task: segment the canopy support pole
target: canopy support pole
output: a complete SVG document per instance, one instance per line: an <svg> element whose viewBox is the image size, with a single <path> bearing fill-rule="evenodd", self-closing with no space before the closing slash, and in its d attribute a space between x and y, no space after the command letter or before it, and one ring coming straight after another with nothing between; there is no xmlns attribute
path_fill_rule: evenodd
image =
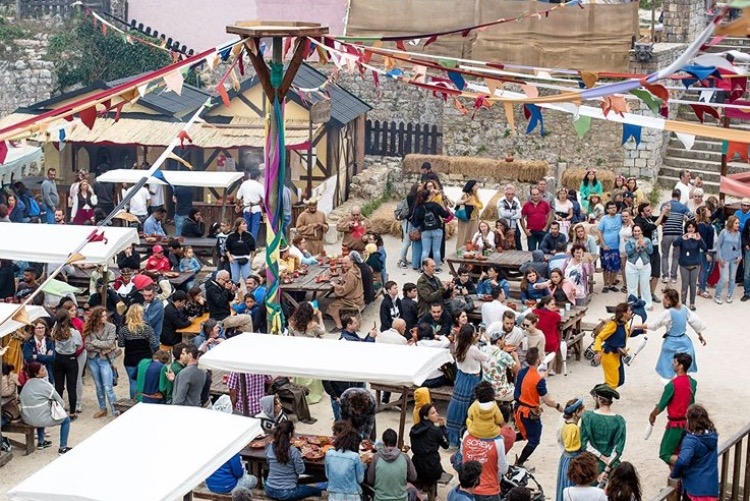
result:
<svg viewBox="0 0 750 501"><path fill-rule="evenodd" d="M402 448L404 444L404 438L407 409L408 400L409 386L404 385L402 388L402 392L400 408L401 408L400 419L399 423L398 444L397 444L399 448Z"/></svg>

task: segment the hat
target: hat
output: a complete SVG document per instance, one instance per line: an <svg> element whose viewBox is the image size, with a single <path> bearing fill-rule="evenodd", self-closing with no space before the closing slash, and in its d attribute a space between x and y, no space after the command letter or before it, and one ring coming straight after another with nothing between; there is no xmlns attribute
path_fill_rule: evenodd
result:
<svg viewBox="0 0 750 501"><path fill-rule="evenodd" d="M280 248L279 251L281 253L289 251L289 246L287 245Z"/></svg>
<svg viewBox="0 0 750 501"><path fill-rule="evenodd" d="M602 197L602 194L600 193L592 193L588 196L589 200L593 197L596 197L600 199L601 201Z"/></svg>
<svg viewBox="0 0 750 501"><path fill-rule="evenodd" d="M591 391L592 396L597 396L605 398L610 400L619 399L621 395L616 390L607 384L603 383L595 386Z"/></svg>
<svg viewBox="0 0 750 501"><path fill-rule="evenodd" d="M155 244L152 249L154 253L160 253L164 250L162 246L158 244Z"/></svg>
<svg viewBox="0 0 750 501"><path fill-rule="evenodd" d="M465 193L472 193L474 187L477 183L477 181L475 180L468 180L462 190Z"/></svg>
<svg viewBox="0 0 750 501"><path fill-rule="evenodd" d="M152 278L145 275L139 274L134 277L132 281L136 289L136 290L140 291L150 285L154 284L154 280Z"/></svg>
<svg viewBox="0 0 750 501"><path fill-rule="evenodd" d="M498 340L504 337L507 334L503 330L503 321L496 321L491 323L487 327L487 332L490 336L490 339L493 344Z"/></svg>
<svg viewBox="0 0 750 501"><path fill-rule="evenodd" d="M741 200L741 205L750 205L750 198L749 198L746 197Z"/></svg>
<svg viewBox="0 0 750 501"><path fill-rule="evenodd" d="M584 404L583 398L579 397L574 403L569 406L565 407L564 412L564 414L568 415L572 415L580 409Z"/></svg>
<svg viewBox="0 0 750 501"><path fill-rule="evenodd" d="M121 271L121 275L124 276L131 276L132 274L132 270L129 268L123 268Z"/></svg>

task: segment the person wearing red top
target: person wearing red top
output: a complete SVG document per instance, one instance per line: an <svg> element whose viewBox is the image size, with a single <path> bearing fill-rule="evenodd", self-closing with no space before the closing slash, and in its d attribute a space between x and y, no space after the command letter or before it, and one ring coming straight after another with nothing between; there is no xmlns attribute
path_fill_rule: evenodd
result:
<svg viewBox="0 0 750 501"><path fill-rule="evenodd" d="M546 405L553 408L562 413L564 409L549 396L544 375L537 370L541 362L538 348L532 347L526 352L526 361L528 366L520 371L517 378L514 395L518 405L515 415L516 424L519 430L518 440L525 439L527 443L516 461L516 466L523 466L540 442L542 430L541 414L543 410L541 406L542 402Z"/></svg>
<svg viewBox="0 0 750 501"><path fill-rule="evenodd" d="M538 187L533 187L530 192L531 198L522 206L520 224L527 238L528 246L528 250L532 251L537 249L543 240L550 225L553 220L554 214L550 205L547 201L542 198L542 194Z"/></svg>
<svg viewBox="0 0 750 501"><path fill-rule="evenodd" d="M476 461L482 464L482 471L479 485L474 488L473 493L476 496L499 496L501 489L499 479L507 473L509 466L506 456L503 436L501 435L491 439L482 439L469 434L464 437L462 445L463 462Z"/></svg>
<svg viewBox="0 0 750 501"><path fill-rule="evenodd" d="M172 268L171 264L168 258L164 255L162 246L158 244L153 246L152 251L153 251L152 255L148 259L146 265L146 270L151 271L162 272L171 270Z"/></svg>
<svg viewBox="0 0 750 501"><path fill-rule="evenodd" d="M676 460L683 439L686 433L687 423L687 413L689 406L695 402L695 394L697 390L697 381L686 374L693 362L692 356L687 353L677 353L674 357L673 365L676 375L665 387L660 400L650 414L648 422L653 426L658 415L666 409L668 422L660 446L659 458L669 465L673 465Z"/></svg>
<svg viewBox="0 0 750 501"><path fill-rule="evenodd" d="M553 375L562 370L562 357L560 352L560 348L562 337L559 329L559 325L562 320L562 316L558 312L558 308L552 296L546 296L539 301L533 311L539 318L537 328L542 331L545 337L545 353L556 353L554 364L554 370L550 370L548 374Z"/></svg>

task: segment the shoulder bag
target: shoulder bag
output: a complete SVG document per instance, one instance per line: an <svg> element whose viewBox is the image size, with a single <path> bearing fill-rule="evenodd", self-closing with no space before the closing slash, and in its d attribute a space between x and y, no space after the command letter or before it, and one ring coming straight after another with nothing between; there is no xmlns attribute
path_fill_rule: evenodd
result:
<svg viewBox="0 0 750 501"><path fill-rule="evenodd" d="M54 398L54 394L55 390L52 387L49 399L50 403L50 407L51 415L52 419L56 421L61 421L65 419L68 415L63 406Z"/></svg>

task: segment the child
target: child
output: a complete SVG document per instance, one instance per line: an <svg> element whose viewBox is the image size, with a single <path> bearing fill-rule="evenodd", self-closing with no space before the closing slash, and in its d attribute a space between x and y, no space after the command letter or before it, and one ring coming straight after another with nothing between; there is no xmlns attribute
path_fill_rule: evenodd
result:
<svg viewBox="0 0 750 501"><path fill-rule="evenodd" d="M482 464L477 461L468 461L462 465L462 467L459 472L459 479L460 485L455 486L448 494L448 501L473 501L475 498L472 491L480 484L480 478L482 474L483 468Z"/></svg>
<svg viewBox="0 0 750 501"><path fill-rule="evenodd" d="M226 240L231 230L229 222L223 219L220 224L217 232L213 235L208 235L216 238L215 255L219 257L219 265L216 270L221 270L230 271L230 266L227 258L226 257Z"/></svg>
<svg viewBox="0 0 750 501"><path fill-rule="evenodd" d="M579 425L580 418L585 409L584 403L582 398L568 400L563 413L564 423L559 433L558 442L561 446L563 450L559 462L557 484L557 501L563 501L562 492L568 487L574 485L568 476L568 471L571 461L579 455L582 447L581 438L581 433Z"/></svg>
<svg viewBox="0 0 750 501"><path fill-rule="evenodd" d="M237 314L247 314L252 317L253 325L254 332L265 332L264 325L265 327L265 318L264 313L259 306L253 293L246 293L244 296L244 301L241 303L236 302L231 306Z"/></svg>
<svg viewBox="0 0 750 501"><path fill-rule="evenodd" d="M591 220L593 219L598 221L604 213L604 207L601 202L601 198L600 194L591 194L589 198L589 204L588 219Z"/></svg>
<svg viewBox="0 0 750 501"><path fill-rule="evenodd" d="M260 398L261 412L254 417L260 419L262 430L267 434L272 434L277 425L283 421L289 420L284 411L280 399L275 395L270 395Z"/></svg>
<svg viewBox="0 0 750 501"><path fill-rule="evenodd" d="M202 267L201 263L195 256L192 247L187 246L184 251L184 257L180 260L179 267L179 271L184 273L189 272L197 275L200 271ZM195 280L193 277L186 285L187 291L195 285Z"/></svg>
<svg viewBox="0 0 750 501"><path fill-rule="evenodd" d="M401 316L405 321L407 325L407 331L410 331L417 326L418 320L418 305L416 300L417 296L417 286L413 283L406 283L403 287L403 297L401 300Z"/></svg>
<svg viewBox="0 0 750 501"><path fill-rule="evenodd" d="M382 275L383 267L380 255L378 252L376 244L370 243L365 246L365 263L372 269L373 275L373 280L376 290L382 287Z"/></svg>
<svg viewBox="0 0 750 501"><path fill-rule="evenodd" d="M466 423L468 433L476 438L485 439L492 439L501 435L501 426L504 422L503 416L495 400L495 392L491 383L487 381L482 381L476 386L475 391L476 399L469 408Z"/></svg>
<svg viewBox="0 0 750 501"><path fill-rule="evenodd" d="M458 270L457 276L452 280L455 285L455 289L457 294L463 294L463 291L458 289L465 289L468 294L477 294L476 284L472 280L470 275L469 268L465 265L461 265Z"/></svg>

